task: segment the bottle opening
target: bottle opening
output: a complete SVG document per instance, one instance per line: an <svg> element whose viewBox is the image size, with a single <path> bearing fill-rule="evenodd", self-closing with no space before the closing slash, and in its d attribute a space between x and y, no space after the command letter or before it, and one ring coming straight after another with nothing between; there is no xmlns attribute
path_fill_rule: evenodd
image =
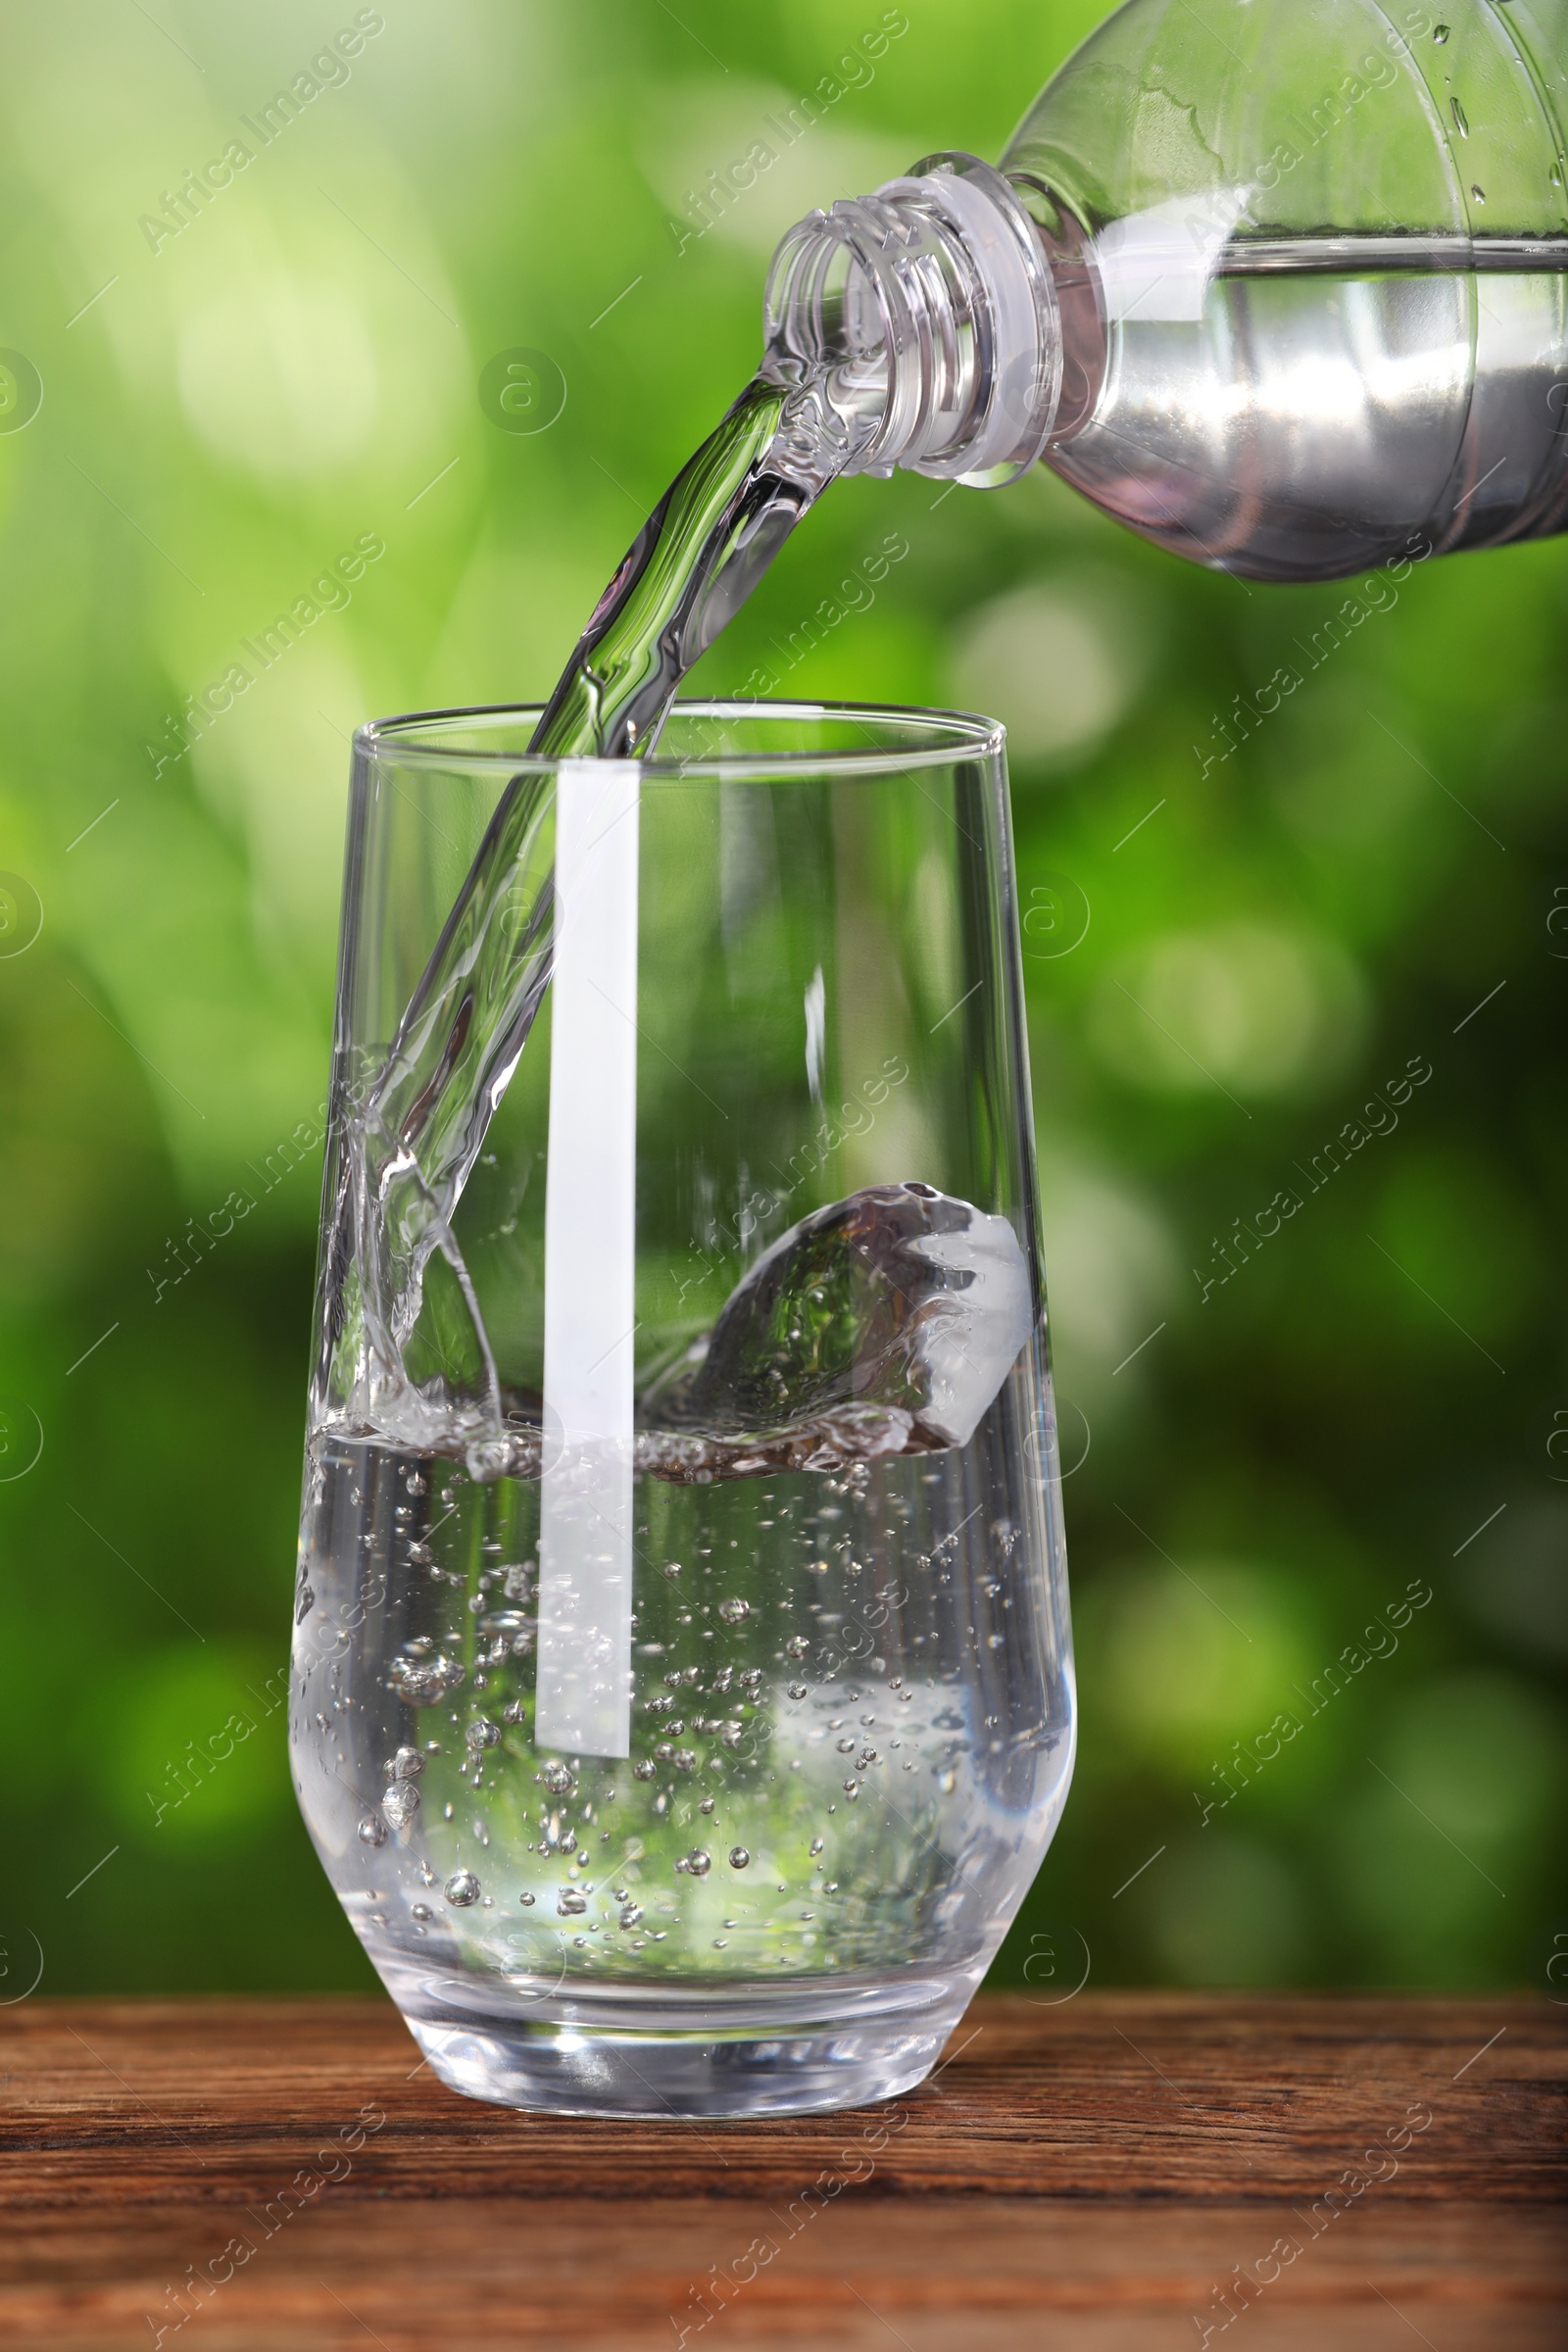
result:
<svg viewBox="0 0 1568 2352"><path fill-rule="evenodd" d="M847 470L886 475L899 466L935 477L995 484L1015 478L1040 457L1055 425L1063 388L1063 336L1058 297L1047 246L1020 195L1005 177L972 156L935 155L867 198L841 202L805 220L781 242L770 272L765 307L768 365L777 369L826 370L832 405L861 427L861 445Z"/></svg>

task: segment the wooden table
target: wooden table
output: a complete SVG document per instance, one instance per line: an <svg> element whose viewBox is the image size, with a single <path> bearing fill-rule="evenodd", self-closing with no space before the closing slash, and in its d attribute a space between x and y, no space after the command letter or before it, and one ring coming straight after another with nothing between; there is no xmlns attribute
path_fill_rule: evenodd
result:
<svg viewBox="0 0 1568 2352"><path fill-rule="evenodd" d="M1556 2352L1567 2344L1563 2009L1545 2001L1087 1994L1052 2007L1018 1995L977 2001L935 2080L900 2102L825 2119L763 2124L599 2123L517 2115L452 2096L431 2078L391 2007L373 2000L28 2001L1 2014L0 2343L80 2352L178 2343L212 2352L348 2352L572 2346L573 2352L829 2346L848 2352L1188 2352L1204 2340L1237 2352Z"/></svg>

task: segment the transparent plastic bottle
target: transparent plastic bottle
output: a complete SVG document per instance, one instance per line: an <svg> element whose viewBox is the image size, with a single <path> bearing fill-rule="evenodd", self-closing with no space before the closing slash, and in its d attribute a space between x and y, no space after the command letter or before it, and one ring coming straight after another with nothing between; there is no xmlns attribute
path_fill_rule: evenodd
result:
<svg viewBox="0 0 1568 2352"><path fill-rule="evenodd" d="M1432 11L1350 0L1129 0L1064 65L1026 116L996 171L967 155L938 155L870 196L810 216L780 244L767 288L770 367L829 366L834 405L865 432L850 471L913 470L996 486L1042 461L1108 513L1173 552L1260 580L1325 580L1379 562L1544 535L1568 527L1568 0L1453 0Z"/></svg>

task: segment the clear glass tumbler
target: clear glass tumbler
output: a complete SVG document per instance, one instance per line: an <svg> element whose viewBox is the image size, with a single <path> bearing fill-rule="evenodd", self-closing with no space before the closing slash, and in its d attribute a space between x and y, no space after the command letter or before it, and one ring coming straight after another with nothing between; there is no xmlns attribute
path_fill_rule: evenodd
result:
<svg viewBox="0 0 1568 2352"><path fill-rule="evenodd" d="M909 2088L930 2070L1029 1887L1061 1812L1074 1757L1074 1701L1003 734L983 718L826 705L681 704L644 762L530 760L534 710L449 711L368 725L356 741L297 1608L290 1741L303 1815L351 1921L436 2073L466 2093L519 2106L616 2115L790 2113L846 2106ZM500 804L535 811L497 921L466 933L460 893ZM458 1010L416 1101L385 1076L441 957ZM484 1023L506 1049L455 1112L449 1080Z"/></svg>

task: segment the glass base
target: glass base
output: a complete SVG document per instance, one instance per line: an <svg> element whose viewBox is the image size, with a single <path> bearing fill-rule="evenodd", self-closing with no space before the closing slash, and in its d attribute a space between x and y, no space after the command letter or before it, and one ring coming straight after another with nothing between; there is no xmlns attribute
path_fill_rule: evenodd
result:
<svg viewBox="0 0 1568 2352"><path fill-rule="evenodd" d="M858 2107L910 2089L929 2075L962 2011L962 2004L936 2018L928 2007L902 2020L885 2017L769 2034L618 2031L565 2024L441 2023L406 2020L435 2073L451 2087L468 2096L510 2106L566 2114L631 2118L790 2116Z"/></svg>

